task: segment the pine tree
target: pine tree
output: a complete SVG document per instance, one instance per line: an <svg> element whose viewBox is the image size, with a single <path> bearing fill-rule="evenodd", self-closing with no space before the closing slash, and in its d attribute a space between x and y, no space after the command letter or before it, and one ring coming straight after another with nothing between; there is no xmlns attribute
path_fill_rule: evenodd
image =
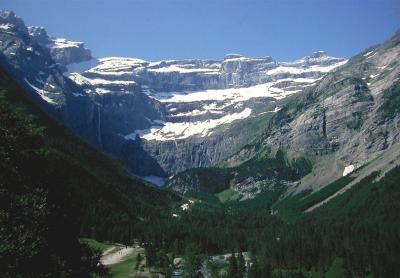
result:
<svg viewBox="0 0 400 278"><path fill-rule="evenodd" d="M140 253L138 253L137 256L136 261L135 270L138 270L141 262L142 261L142 257Z"/></svg>
<svg viewBox="0 0 400 278"><path fill-rule="evenodd" d="M199 277L199 272L198 272L201 267L201 262L200 251L198 247L196 245L192 244L188 244L188 245L185 250L184 263L184 277L191 278L195 277Z"/></svg>
<svg viewBox="0 0 400 278"><path fill-rule="evenodd" d="M241 278L245 276L244 275L246 271L245 260L243 256L242 252L239 252L237 261L238 265L238 276L236 276Z"/></svg>
<svg viewBox="0 0 400 278"><path fill-rule="evenodd" d="M232 277L233 278L238 277L238 273L239 273L238 269L238 265L236 257L234 253L232 253L231 258L230 256L229 260L228 277Z"/></svg>
<svg viewBox="0 0 400 278"><path fill-rule="evenodd" d="M150 244L148 245L147 245L145 249L146 263L148 267L154 266L156 262L157 258L157 256L155 248Z"/></svg>
<svg viewBox="0 0 400 278"><path fill-rule="evenodd" d="M262 265L261 272L261 276L265 278L269 278L272 277L272 270L271 266L269 262L264 262Z"/></svg>
<svg viewBox="0 0 400 278"><path fill-rule="evenodd" d="M328 270L325 275L326 278L332 278L347 277L348 275L348 273L346 269L344 264L344 260L340 258L336 258L332 263L331 267Z"/></svg>

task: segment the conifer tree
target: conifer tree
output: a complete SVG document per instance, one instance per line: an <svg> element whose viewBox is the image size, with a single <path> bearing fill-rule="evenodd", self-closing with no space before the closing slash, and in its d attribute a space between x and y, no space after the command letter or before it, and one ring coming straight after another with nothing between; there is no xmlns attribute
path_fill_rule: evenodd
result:
<svg viewBox="0 0 400 278"><path fill-rule="evenodd" d="M244 275L246 271L245 260L243 256L242 252L239 252L237 261L238 265L238 276L236 277L244 277Z"/></svg>
<svg viewBox="0 0 400 278"><path fill-rule="evenodd" d="M234 253L232 253L231 258L230 256L229 260L228 277L232 277L233 278L238 277L238 265L236 257Z"/></svg>

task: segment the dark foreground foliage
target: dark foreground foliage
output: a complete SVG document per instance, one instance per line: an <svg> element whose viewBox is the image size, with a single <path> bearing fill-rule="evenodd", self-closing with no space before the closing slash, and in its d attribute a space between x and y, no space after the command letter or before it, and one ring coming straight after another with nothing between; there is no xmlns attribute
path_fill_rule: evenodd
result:
<svg viewBox="0 0 400 278"><path fill-rule="evenodd" d="M0 95L0 207L0 272L2 277L40 277L44 276L61 277L88 277L90 273L100 273L102 269L96 265L100 255L78 242L80 228L79 215L81 203L68 186L68 173L63 170L62 161L53 150L46 148L43 139L43 130L35 125L31 119L26 117L21 110L13 109L5 99L4 91Z"/></svg>
<svg viewBox="0 0 400 278"><path fill-rule="evenodd" d="M146 185L131 178L116 161L100 153L72 134L65 128L39 109L26 98L25 93L5 72L0 69L0 277L88 277L92 273L102 274L103 270L98 264L100 254L79 243L78 237L88 237L115 242L128 243L143 230L142 226L154 217L161 217L174 195Z"/></svg>

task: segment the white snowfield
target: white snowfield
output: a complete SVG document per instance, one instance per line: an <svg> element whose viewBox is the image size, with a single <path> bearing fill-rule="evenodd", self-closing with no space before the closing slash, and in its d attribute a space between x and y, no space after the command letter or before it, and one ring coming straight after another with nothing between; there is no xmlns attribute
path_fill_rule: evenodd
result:
<svg viewBox="0 0 400 278"><path fill-rule="evenodd" d="M212 73L219 74L219 69L209 68L189 68L181 67L178 65L170 65L170 66L153 69L148 69L148 71L155 72L169 72L188 73Z"/></svg>
<svg viewBox="0 0 400 278"><path fill-rule="evenodd" d="M299 74L310 72L321 72L326 73L331 71L341 65L345 64L348 61L344 61L336 64L331 65L327 66L323 66L313 65L309 67L305 68L300 68L293 66L280 66L274 69L267 71L267 74L272 75L284 73Z"/></svg>
<svg viewBox="0 0 400 278"><path fill-rule="evenodd" d="M295 83L313 84L318 79L297 78L289 78L245 88L235 88L211 90L184 92L148 93L149 96L167 104L176 103L185 103L207 101L213 101L212 103L204 105L199 109L196 109L190 112L180 113L173 114L177 117L186 117L203 115L207 113L218 114L222 116L220 118L203 121L187 122L168 122L153 125L150 129L141 130L137 130L132 133L125 136L126 139L134 140L138 136L146 140L155 140L162 141L182 139L194 136L204 137L212 134L213 130L220 125L232 123L237 120L244 119L250 116L253 111L249 108L244 108L241 112L228 114L223 111L226 107L234 105L237 109L242 106L243 102L247 101L253 98L270 97L279 100L297 92L297 90L284 90L273 86L280 82L291 81ZM269 112L278 112L279 108L274 110Z"/></svg>
<svg viewBox="0 0 400 278"><path fill-rule="evenodd" d="M147 93L149 96L153 97L161 102L174 103L204 101L229 101L230 103L241 102L254 98L267 97L272 97L276 99L282 99L298 91L295 90L291 91L273 87L278 83L287 81L291 81L295 83L305 83L312 84L319 79L303 78L287 78L285 79L281 79L277 81L261 84L249 87L239 88L217 89L200 91L180 92L173 92Z"/></svg>
<svg viewBox="0 0 400 278"><path fill-rule="evenodd" d="M126 135L125 138L135 140L137 135L142 138L148 140L156 140L161 141L181 139L187 138L196 135L203 137L210 135L212 133L212 129L220 125L232 123L232 122L237 120L246 118L250 115L252 110L249 108L245 108L242 112L238 113L229 114L222 117L218 119L212 119L204 121L192 122L167 122L163 125L152 126L150 129L142 130L137 130L131 134Z"/></svg>
<svg viewBox="0 0 400 278"><path fill-rule="evenodd" d="M120 262L126 257L130 255L134 250L134 248L130 247L120 249L114 252L113 252L115 248L115 247L110 247L113 248L111 251L107 252L109 250L106 250L102 257L100 261L101 263L102 264L106 266L109 265L115 264Z"/></svg>

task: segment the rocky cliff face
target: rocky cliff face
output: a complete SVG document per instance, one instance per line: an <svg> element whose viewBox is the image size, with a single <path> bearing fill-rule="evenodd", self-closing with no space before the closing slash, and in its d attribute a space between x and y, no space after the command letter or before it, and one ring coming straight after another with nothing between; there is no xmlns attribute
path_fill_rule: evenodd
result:
<svg viewBox="0 0 400 278"><path fill-rule="evenodd" d="M65 66L74 63L79 63L93 59L92 58L90 50L84 47L84 43L71 41L63 38L50 38L44 28L40 27L32 26L27 27L30 38L34 41L44 47L49 49L52 57L55 62L61 65Z"/></svg>
<svg viewBox="0 0 400 278"><path fill-rule="evenodd" d="M234 199L252 198L259 193L284 184L288 190L288 194L316 190L346 175L351 175L354 180L330 197L314 206L317 207L338 194L342 193L354 184L375 171L385 173L399 163L400 121L400 31L383 44L370 48L349 60L346 64L322 78L313 86L304 89L301 93L290 96L280 110L272 116L264 133L251 143L220 163L221 168L212 168L202 169L200 173L195 169L178 174L168 181L167 186L180 193L197 192L215 193L212 189L217 188L221 191L229 188ZM287 176L277 180L274 176L259 175L256 161L262 154L272 150L283 150L288 156L284 161L294 157L294 162L286 163L287 166L296 168L295 173L304 173L291 180ZM211 184L201 177L205 176L216 177L227 172L232 173L228 183L221 181ZM264 159L261 169L274 166L273 161ZM252 168L250 175L240 177L236 174ZM286 168L274 167L274 173L279 176ZM305 156L296 159L300 155Z"/></svg>
<svg viewBox="0 0 400 278"><path fill-rule="evenodd" d="M369 49L354 57L339 70L326 76L313 88L296 97L276 115L275 119L271 124L268 134L265 138L264 143L270 145L283 147L294 152L312 153L316 155L334 154L335 158L335 165L331 170L335 172L337 177L342 175L346 166L352 165L355 169L376 157L383 151L399 141L399 130L400 118L398 113L392 112L391 117L384 117L382 114L389 102L395 102L396 98L387 96L398 90L400 73L400 34L398 33L383 44Z"/></svg>
<svg viewBox="0 0 400 278"><path fill-rule="evenodd" d="M99 124L101 121L101 107L93 101L91 97L84 92L81 87L63 75L64 67L58 63L54 61L49 48L45 46L49 40L48 36L42 28L27 28L21 19L11 12L0 12L0 60L1 66L7 69L12 75L27 91L32 100L51 115L64 123L71 129L97 146L101 146Z"/></svg>
<svg viewBox="0 0 400 278"><path fill-rule="evenodd" d="M311 189L316 190L346 175L351 175L358 181L375 170L384 173L395 165L398 158L400 115L400 104L399 100L400 90L400 69L399 65L400 47L400 34L398 33L381 45L370 48L349 60L349 62L334 72L329 73L314 86L306 89L302 92L289 98L286 104L277 112L269 123L265 133L254 143L249 145L224 161L221 165L231 168L241 166L266 148L283 149L291 156L302 154L308 156L313 162L313 172L300 180L297 184L291 186L289 192L300 192ZM252 188L254 182L246 185L245 188ZM350 183L344 188L349 188L355 183ZM230 186L234 189L235 185Z"/></svg>
<svg viewBox="0 0 400 278"><path fill-rule="evenodd" d="M131 91L144 93L160 105L161 114L158 118L146 116L150 126L136 128L128 122L119 130L126 140L135 140L140 137L146 152L157 161L166 174L174 174L189 168L211 166L237 151L253 137L261 133L264 128L260 124L257 116L278 111L281 102L288 96L292 95L313 84L328 72L345 63L344 59L331 57L322 52L318 52L294 62L276 62L271 57L247 58L240 55L227 55L222 61L208 60L193 60L149 62L138 59L115 57L103 58L69 68L69 77L89 94L100 96L113 95ZM230 129L245 120L258 128L240 133L231 134ZM135 113L139 118L142 113ZM120 121L119 126L124 124Z"/></svg>
<svg viewBox="0 0 400 278"><path fill-rule="evenodd" d="M143 129L151 126L151 119L163 119L164 115L163 107L156 101L137 91L137 87L133 87L131 91L106 95L94 93L87 93L84 86L80 86L64 75L67 70L65 66L72 62L80 62L92 56L84 49L82 43L75 46L66 46L64 51L54 45L55 40L48 37L44 29L35 27L27 28L22 20L12 12L1 11L0 16L0 63L27 91L32 100L51 115L61 121L78 134L83 137L102 150L116 155L125 161L130 170L146 174L152 171L160 175L165 174L159 168L157 162L147 155L140 144L122 139L121 135L132 129ZM65 54L65 58L59 59L57 53Z"/></svg>

